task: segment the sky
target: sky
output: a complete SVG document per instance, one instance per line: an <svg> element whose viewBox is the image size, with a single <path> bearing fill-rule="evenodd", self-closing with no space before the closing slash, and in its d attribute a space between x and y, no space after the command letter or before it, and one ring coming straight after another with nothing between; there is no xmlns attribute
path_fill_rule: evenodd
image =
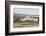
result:
<svg viewBox="0 0 46 36"><path fill-rule="evenodd" d="M34 15L39 15L39 9L37 8L14 8L13 11L14 13L19 14L23 14Z"/></svg>

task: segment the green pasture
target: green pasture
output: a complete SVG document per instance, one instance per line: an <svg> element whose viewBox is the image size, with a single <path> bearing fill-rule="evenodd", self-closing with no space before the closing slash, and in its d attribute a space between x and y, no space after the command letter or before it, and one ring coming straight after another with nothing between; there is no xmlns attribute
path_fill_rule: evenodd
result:
<svg viewBox="0 0 46 36"><path fill-rule="evenodd" d="M31 23L33 24L14 24L14 28L18 28L25 27L35 27L39 25L40 24L35 24Z"/></svg>

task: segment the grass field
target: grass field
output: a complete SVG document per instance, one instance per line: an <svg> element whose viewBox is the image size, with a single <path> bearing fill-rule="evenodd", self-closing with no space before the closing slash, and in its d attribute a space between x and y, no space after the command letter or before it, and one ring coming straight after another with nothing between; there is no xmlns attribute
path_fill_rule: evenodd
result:
<svg viewBox="0 0 46 36"><path fill-rule="evenodd" d="M36 27L40 24L35 24L31 23L33 24L14 24L14 28L18 28L25 27Z"/></svg>

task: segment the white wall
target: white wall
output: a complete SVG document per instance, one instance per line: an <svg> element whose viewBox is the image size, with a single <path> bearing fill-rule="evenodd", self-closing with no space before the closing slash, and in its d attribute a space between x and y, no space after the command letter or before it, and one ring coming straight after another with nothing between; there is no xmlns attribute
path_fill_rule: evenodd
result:
<svg viewBox="0 0 46 36"><path fill-rule="evenodd" d="M4 22L5 18L3 17L5 16L4 12L5 14L5 9L4 4L5 4L4 0L0 0L0 36L4 36L5 32L5 20Z"/></svg>
<svg viewBox="0 0 46 36"><path fill-rule="evenodd" d="M0 36L5 36L4 34L5 34L5 21L4 20L5 20L5 17L4 16L5 16L5 1L4 0L0 0ZM45 34L28 34L28 35L16 35L16 36L45 36L46 35L46 33ZM28 2L45 2L46 3L46 0L19 0L19 1L28 1ZM45 10L45 13L46 13L46 10ZM17 2L18 0L16 0ZM45 27L46 27L46 24ZM45 5L46 6L46 4ZM46 7L45 8L46 9ZM15 1L15 0L14 0ZM46 14L45 14L46 15ZM45 18L46 18L46 17ZM46 20L46 19L45 19ZM46 31L45 31L46 32ZM15 36L15 35L14 35Z"/></svg>

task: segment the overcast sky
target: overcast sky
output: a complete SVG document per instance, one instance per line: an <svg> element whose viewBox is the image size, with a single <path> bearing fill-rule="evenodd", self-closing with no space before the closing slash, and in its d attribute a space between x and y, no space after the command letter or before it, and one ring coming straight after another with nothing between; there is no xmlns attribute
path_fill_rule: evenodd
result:
<svg viewBox="0 0 46 36"><path fill-rule="evenodd" d="M14 13L19 14L28 14L31 15L29 14L34 15L39 15L39 9L37 8L14 8L13 11Z"/></svg>

